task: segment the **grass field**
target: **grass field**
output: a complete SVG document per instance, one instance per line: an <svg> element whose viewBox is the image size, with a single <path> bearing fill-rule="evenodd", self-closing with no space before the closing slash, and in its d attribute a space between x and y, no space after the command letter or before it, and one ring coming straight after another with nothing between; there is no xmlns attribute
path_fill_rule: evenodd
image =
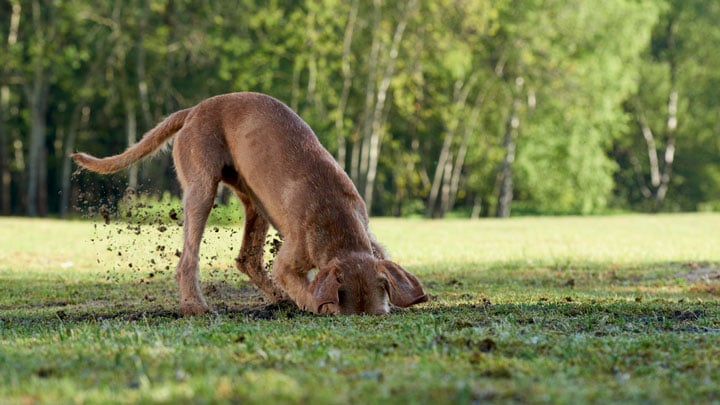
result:
<svg viewBox="0 0 720 405"><path fill-rule="evenodd" d="M180 245L179 228L175 223L138 226L118 223L0 218L0 403L308 403L454 403L503 402L528 403L720 403L720 214L681 215L537 218L468 221L456 220L441 221L373 219L371 227L396 261L421 278L432 297L429 303L383 316L324 317L307 314L290 307L263 306L260 296L233 267L241 234L237 227L209 226L201 255L203 290L218 314L193 318L179 318L173 270Z"/></svg>

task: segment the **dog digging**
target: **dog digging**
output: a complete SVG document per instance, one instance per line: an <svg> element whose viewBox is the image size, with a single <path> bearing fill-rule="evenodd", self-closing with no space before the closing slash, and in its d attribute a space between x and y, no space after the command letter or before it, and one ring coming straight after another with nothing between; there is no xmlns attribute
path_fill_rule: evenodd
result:
<svg viewBox="0 0 720 405"><path fill-rule="evenodd" d="M271 96L250 92L236 92L211 97L193 106L172 113L143 135L142 139L119 154L100 158L81 152L71 154L76 163L91 171L106 174L116 173L148 156L173 139L173 163L183 194L184 219L183 232L183 253L177 267L181 312L188 316L204 314L211 310L199 287L199 259L200 245L207 242L202 236L220 183L230 188L243 204L247 216L240 256L248 252L262 252L269 224L274 225L279 232L289 237L275 263L275 276L271 280L259 265L261 257L255 253L251 262L237 261L239 267L263 292L270 301L278 301L286 294L301 308L318 314L389 313L390 304L404 308L427 301L428 297L419 279L389 259L370 231L366 205L353 182L319 141L312 129L286 105ZM319 274L308 284L307 273L315 267Z"/></svg>

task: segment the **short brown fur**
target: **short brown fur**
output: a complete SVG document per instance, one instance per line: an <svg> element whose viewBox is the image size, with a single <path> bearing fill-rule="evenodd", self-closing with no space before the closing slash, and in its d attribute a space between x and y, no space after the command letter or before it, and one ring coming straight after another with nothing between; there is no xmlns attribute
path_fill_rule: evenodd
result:
<svg viewBox="0 0 720 405"><path fill-rule="evenodd" d="M366 207L352 182L321 144L308 125L284 104L271 97L256 93L231 93L210 98L189 109L172 114L145 135L142 140L121 154L101 159L82 153L72 154L77 163L90 170L102 173L116 172L152 153L174 136L173 157L179 181L184 191L184 245L176 273L181 297L181 312L188 315L206 313L209 308L199 288L199 248L207 218L212 208L217 186L222 181L232 188L245 207L245 229L237 265L273 302L290 296L300 308L319 313L388 313L388 299L396 306L405 307L428 300L418 278L388 259L369 231ZM263 270L263 243L271 223L285 239L273 265L272 278ZM309 272L314 268L318 270L316 277L310 281Z"/></svg>

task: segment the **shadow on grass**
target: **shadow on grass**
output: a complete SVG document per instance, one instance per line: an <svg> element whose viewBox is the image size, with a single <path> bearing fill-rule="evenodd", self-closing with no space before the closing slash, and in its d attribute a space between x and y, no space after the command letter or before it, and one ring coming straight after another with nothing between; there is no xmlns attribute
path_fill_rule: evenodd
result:
<svg viewBox="0 0 720 405"><path fill-rule="evenodd" d="M441 317L450 317L456 329L510 327L508 328L535 329L563 334L588 333L597 336L638 333L681 332L711 333L720 334L720 311L716 302L705 303L639 302L584 303L572 302L543 302L530 304L492 304L486 303L481 305L465 304L442 308L429 308L423 311Z"/></svg>
<svg viewBox="0 0 720 405"><path fill-rule="evenodd" d="M684 283L689 291L695 282L716 286L717 267L658 264L649 273L636 269L596 268L589 270L578 269L559 271L543 269L520 270L516 273L488 270L441 275L426 275L425 284L433 298L429 303L406 310L397 310L389 315L407 317L408 322L439 321L450 329L497 328L502 325L522 329L535 328L551 333L587 333L599 336L627 333L651 333L661 331L704 333L720 333L720 307L715 294L701 294L704 299L680 300L674 294L658 293L650 297L618 289L618 286L644 284L651 288L676 283ZM110 320L131 322L141 320L159 322L180 319L176 282L168 274L149 280L115 279L111 282L81 279L73 281L52 278L3 280L3 295L0 299L0 327L44 325ZM202 284L204 294L215 312L207 316L250 321L294 318L304 313L291 302L268 304L249 282L211 278ZM495 291L491 295L481 292L490 285ZM507 290L511 303L499 290Z"/></svg>
<svg viewBox="0 0 720 405"><path fill-rule="evenodd" d="M8 304L7 294L0 306L0 323L7 327L15 325L31 325L35 323L72 322L94 322L106 320L134 321L146 319L178 319L183 317L179 311L179 303L175 281L168 279L144 283L115 281L111 283L91 282L78 282L52 285L52 297L41 293L49 291L48 281L22 281L12 280L3 282L4 289L15 294L27 294L20 304ZM202 283L203 294L211 305L213 312L207 315L254 320L262 319L267 320L293 317L302 312L291 302L267 303L260 292L247 283L234 283L214 280ZM34 302L28 295L34 291L37 298Z"/></svg>
<svg viewBox="0 0 720 405"><path fill-rule="evenodd" d="M473 304L438 305L436 301L408 309L395 309L388 315L376 318L381 321L399 317L405 322L423 324L432 323L447 336L455 336L461 339L474 335L479 331L494 333L504 330L520 335L536 332L564 335L585 334L596 337L643 334L670 333L687 333L720 335L720 312L717 303L637 302L586 303L572 302L549 302L510 304L493 304L487 301ZM28 328L40 327L45 328L60 324L93 323L108 321L128 322L143 321L153 324L177 320L183 318L175 308L157 304L140 306L134 305L112 304L96 306L56 306L31 310L21 308L11 311L0 311L0 326L7 328L19 327ZM300 316L314 316L299 310L291 301L269 304L227 305L215 302L213 313L203 316L207 319L235 320L243 322L288 319Z"/></svg>

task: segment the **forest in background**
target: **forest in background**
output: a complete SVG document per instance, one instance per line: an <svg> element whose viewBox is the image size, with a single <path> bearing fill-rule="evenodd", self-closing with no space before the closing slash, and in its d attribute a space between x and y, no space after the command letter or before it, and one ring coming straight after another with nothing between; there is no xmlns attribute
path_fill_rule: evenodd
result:
<svg viewBox="0 0 720 405"><path fill-rule="evenodd" d="M101 155L117 154L172 111L191 106L212 95L236 91L261 91L284 101L311 125L320 139L351 177L374 215L422 215L434 218L452 215L508 217L512 214L587 214L629 210L642 212L720 210L720 1L697 0L405 0L246 0L201 2L186 0L0 0L0 215L65 216L77 209L77 201L114 204L129 189L152 195L179 194L169 153L162 153L122 173L105 177L77 171L67 156L78 149Z"/></svg>

